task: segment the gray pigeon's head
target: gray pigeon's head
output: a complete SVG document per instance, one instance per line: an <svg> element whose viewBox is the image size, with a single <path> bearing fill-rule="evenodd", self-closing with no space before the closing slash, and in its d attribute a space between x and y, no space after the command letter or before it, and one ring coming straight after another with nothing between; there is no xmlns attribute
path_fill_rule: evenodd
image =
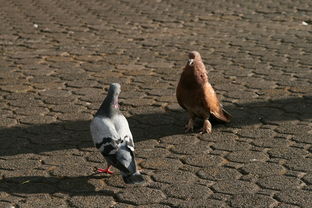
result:
<svg viewBox="0 0 312 208"><path fill-rule="evenodd" d="M95 115L102 115L110 117L114 115L119 112L119 109L118 98L121 91L121 87L119 83L113 83L111 84L110 84L107 95L104 100L99 109Z"/></svg>
<svg viewBox="0 0 312 208"><path fill-rule="evenodd" d="M121 85L118 83L111 83L109 87L108 94L115 97L115 96L119 96L119 95L121 91Z"/></svg>

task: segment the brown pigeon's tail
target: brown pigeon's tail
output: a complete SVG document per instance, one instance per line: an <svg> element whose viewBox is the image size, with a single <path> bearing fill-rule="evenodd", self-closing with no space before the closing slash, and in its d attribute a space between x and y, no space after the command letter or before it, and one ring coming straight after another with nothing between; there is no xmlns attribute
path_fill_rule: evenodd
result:
<svg viewBox="0 0 312 208"><path fill-rule="evenodd" d="M221 112L217 113L213 112L211 112L211 114L213 118L213 120L216 120L218 122L223 122L227 123L230 122L231 118L232 120L232 115L224 109L222 107Z"/></svg>
<svg viewBox="0 0 312 208"><path fill-rule="evenodd" d="M223 121L228 123L228 121L229 123L232 118L232 115L224 109L222 108L223 117L225 118Z"/></svg>

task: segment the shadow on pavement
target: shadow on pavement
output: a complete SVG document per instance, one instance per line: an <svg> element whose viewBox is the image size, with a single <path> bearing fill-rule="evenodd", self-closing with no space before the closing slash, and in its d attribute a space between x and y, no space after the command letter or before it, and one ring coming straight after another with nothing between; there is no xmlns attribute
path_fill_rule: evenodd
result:
<svg viewBox="0 0 312 208"><path fill-rule="evenodd" d="M23 154L24 153L37 153L57 150L89 147L93 147L89 130L89 121L65 121L67 122L49 124L35 125L25 128L17 127L0 129L0 156ZM232 127L239 128L243 126L247 126L264 123L265 124L275 123L281 121L312 119L312 97L305 97L303 98L294 98L275 100L268 102L260 102L239 104L224 107L233 115L233 121L228 124L216 125L212 128L223 128ZM162 137L184 133L184 125L187 120L187 114L182 111L170 112L165 113L155 113L151 114L135 115L128 118L129 123L136 142L149 139L157 139Z"/></svg>
<svg viewBox="0 0 312 208"><path fill-rule="evenodd" d="M21 194L31 194L46 193L50 194L57 193L65 193L71 195L96 195L94 194L101 195L113 195L113 192L108 190L102 189L100 191L96 191L96 187L89 182L89 180L103 178L107 178L107 176L101 176L89 175L91 176L67 177L54 177L32 176L28 176L14 177L4 178L0 180L0 185L7 193L11 193L16 195Z"/></svg>

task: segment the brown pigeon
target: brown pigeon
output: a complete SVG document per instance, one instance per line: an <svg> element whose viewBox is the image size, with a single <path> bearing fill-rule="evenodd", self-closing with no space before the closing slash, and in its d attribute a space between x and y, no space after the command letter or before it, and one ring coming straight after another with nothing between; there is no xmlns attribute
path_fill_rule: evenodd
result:
<svg viewBox="0 0 312 208"><path fill-rule="evenodd" d="M208 77L206 69L199 52L195 51L189 52L189 59L182 73L177 87L176 94L179 105L186 110L189 114L189 119L186 125L186 131L192 131L194 126L194 121L196 117L204 119L203 129L201 129L201 133L211 133L212 129L211 124L209 120L210 115L220 121L229 122L231 118L231 115L225 111L220 103L214 90L208 80Z"/></svg>

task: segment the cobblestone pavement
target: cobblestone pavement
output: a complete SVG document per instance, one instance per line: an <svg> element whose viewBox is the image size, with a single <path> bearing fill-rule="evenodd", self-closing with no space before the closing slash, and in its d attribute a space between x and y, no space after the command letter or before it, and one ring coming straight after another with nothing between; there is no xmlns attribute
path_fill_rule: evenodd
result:
<svg viewBox="0 0 312 208"><path fill-rule="evenodd" d="M131 0L104 1L98 0L39 0L0 0L0 126L0 207L82 207L141 207L158 208L181 207L252 207L303 208L312 207L312 22L312 0L270 0L262 1L226 0L218 1L192 0L149 1ZM110 82L118 82L122 84L121 103L122 111L127 117L136 140L136 153L139 166L147 181L145 185L133 186L124 184L117 170L110 176L93 173L94 167L106 167L102 157L93 146L89 132L89 122L105 95L105 90ZM184 134L183 126L188 118L176 103L175 90L180 73L187 60L187 52L191 50L198 50L209 67L209 77L226 109L233 114L234 121L226 125L215 125L212 134Z"/></svg>

